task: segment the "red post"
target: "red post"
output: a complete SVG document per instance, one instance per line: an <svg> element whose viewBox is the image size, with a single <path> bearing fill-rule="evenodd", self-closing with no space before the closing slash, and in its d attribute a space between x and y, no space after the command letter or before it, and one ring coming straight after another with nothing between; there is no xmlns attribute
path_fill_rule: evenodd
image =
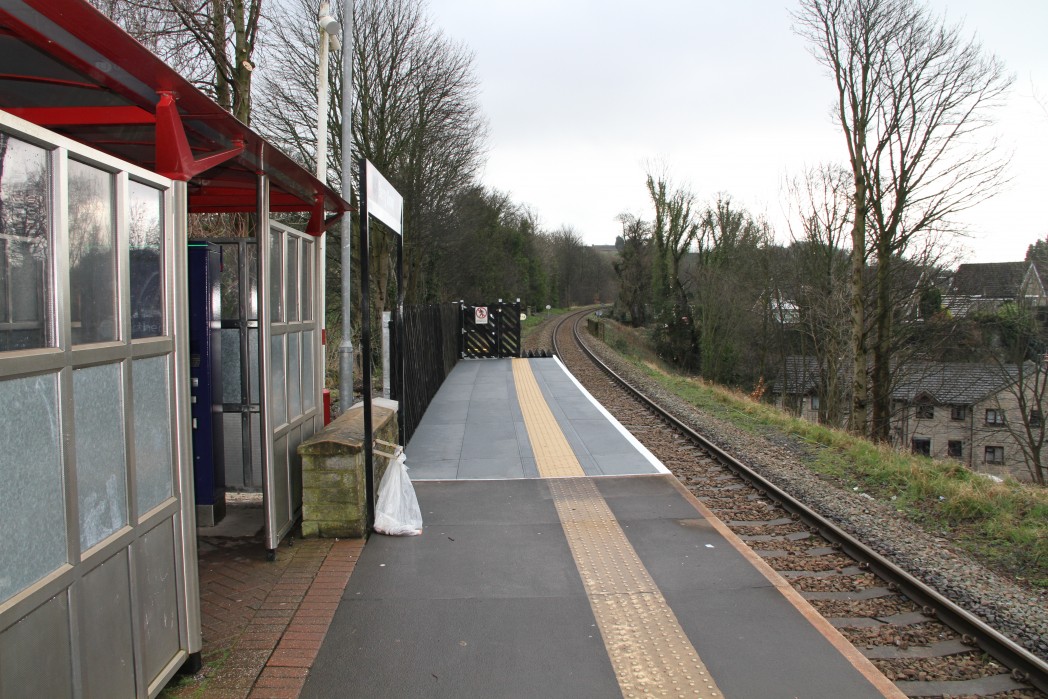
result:
<svg viewBox="0 0 1048 699"><path fill-rule="evenodd" d="M323 389L323 395L324 421L325 426L331 423L331 397L329 389Z"/></svg>

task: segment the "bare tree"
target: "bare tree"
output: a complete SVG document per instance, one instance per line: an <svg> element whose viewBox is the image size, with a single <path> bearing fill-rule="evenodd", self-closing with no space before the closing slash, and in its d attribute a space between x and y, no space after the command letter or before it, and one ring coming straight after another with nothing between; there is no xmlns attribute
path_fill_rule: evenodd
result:
<svg viewBox="0 0 1048 699"><path fill-rule="evenodd" d="M486 128L479 109L472 54L463 46L448 39L432 25L422 0L358 0L354 22L355 39L353 136L357 153L373 162L405 197L407 295L411 300L434 299L446 282L440 278L453 246L448 229L457 194L471 184L482 158ZM274 50L262 79L268 106L258 115L263 132L305 164L314 164L316 143L314 110L316 89L318 35L314 28L319 0L290 0L279 17L274 17L272 37L265 51ZM341 163L341 74L333 69L328 123L331 164ZM378 281L375 303L384 303L389 266L389 250L376 238L372 268ZM327 170L334 184L342 176L337 165ZM338 272L329 276L331 284L338 284ZM334 240L328 250L339 249Z"/></svg>
<svg viewBox="0 0 1048 699"><path fill-rule="evenodd" d="M848 170L832 165L822 165L810 169L788 183L787 188L791 205L790 230L793 243L791 250L797 274L796 298L799 326L805 335L818 367L817 385L820 421L839 426L846 412L844 403L847 393L842 384L850 351L848 325L841 322L849 313L848 259L846 245L852 225L853 199L849 194L850 183Z"/></svg>
<svg viewBox="0 0 1048 699"><path fill-rule="evenodd" d="M834 113L846 141L853 180L855 215L852 228L852 331L854 354L853 402L850 428L887 440L890 430L890 351L896 300L892 298L893 266L922 235L954 229L954 216L997 192L1005 164L994 156L995 142L978 140L990 122L987 115L1012 82L998 58L985 56L977 42L963 37L959 26L951 26L912 0L803 0L795 16L797 32L809 42L816 59L830 70L838 90ZM865 336L863 267L869 253L876 260L874 322L869 348ZM867 363L871 366L872 416L868 421Z"/></svg>
<svg viewBox="0 0 1048 699"><path fill-rule="evenodd" d="M263 0L89 0L124 29L245 124L251 124L252 75L255 68L254 55L258 42Z"/></svg>
<svg viewBox="0 0 1048 699"><path fill-rule="evenodd" d="M754 264L765 253L771 238L771 231L765 222L755 219L749 212L735 204L728 194L719 194L715 201L704 209L699 218L695 238L695 266L689 277L693 300L694 327L700 347L702 375L707 379L740 386L757 377L748 375L753 366L746 367L742 361L747 343L743 338L757 334L763 314L760 301L768 285Z"/></svg>

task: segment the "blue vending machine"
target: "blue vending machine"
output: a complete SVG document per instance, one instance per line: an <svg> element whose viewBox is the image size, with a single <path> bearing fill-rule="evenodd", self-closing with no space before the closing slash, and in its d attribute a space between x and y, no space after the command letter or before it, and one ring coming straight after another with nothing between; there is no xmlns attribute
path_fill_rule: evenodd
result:
<svg viewBox="0 0 1048 699"><path fill-rule="evenodd" d="M189 243L188 259L189 297L190 394L193 433L192 438L197 525L203 527L215 526L225 515L224 448L222 430L221 330L221 254L219 245L205 242Z"/></svg>

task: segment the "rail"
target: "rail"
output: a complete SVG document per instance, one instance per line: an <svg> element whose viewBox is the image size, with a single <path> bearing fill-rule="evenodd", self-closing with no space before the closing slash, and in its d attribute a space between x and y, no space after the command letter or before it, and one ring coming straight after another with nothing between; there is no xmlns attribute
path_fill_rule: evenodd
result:
<svg viewBox="0 0 1048 699"><path fill-rule="evenodd" d="M732 456L716 444L695 431L627 381L597 357L582 340L579 331L580 322L590 311L564 316L553 331L553 352L561 357L557 339L558 331L567 321L572 320L572 336L587 358L609 375L612 379L663 419L761 492L780 503L783 508L795 515L809 527L922 607L926 615L935 617L1011 669L1015 679L1028 682L1043 692L1048 692L1048 664L932 588L916 578L823 517Z"/></svg>

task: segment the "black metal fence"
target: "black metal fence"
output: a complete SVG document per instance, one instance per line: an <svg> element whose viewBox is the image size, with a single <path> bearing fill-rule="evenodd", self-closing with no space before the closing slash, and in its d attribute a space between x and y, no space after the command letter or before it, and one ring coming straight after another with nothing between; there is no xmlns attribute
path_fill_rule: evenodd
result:
<svg viewBox="0 0 1048 699"><path fill-rule="evenodd" d="M459 359L460 324L461 308L457 302L423 306L409 306L404 308L404 335L405 341L404 382L400 381L397 374L401 363L396 361L391 362L391 385L394 399L402 402L401 443L405 445L409 441L433 398ZM394 357L398 356L399 349L396 345L396 333L392 333ZM405 398L396 395L398 386L404 386Z"/></svg>
<svg viewBox="0 0 1048 699"><path fill-rule="evenodd" d="M521 357L521 307L519 301L511 303L501 301L484 306L462 305L462 339L461 352L463 357L474 358Z"/></svg>

